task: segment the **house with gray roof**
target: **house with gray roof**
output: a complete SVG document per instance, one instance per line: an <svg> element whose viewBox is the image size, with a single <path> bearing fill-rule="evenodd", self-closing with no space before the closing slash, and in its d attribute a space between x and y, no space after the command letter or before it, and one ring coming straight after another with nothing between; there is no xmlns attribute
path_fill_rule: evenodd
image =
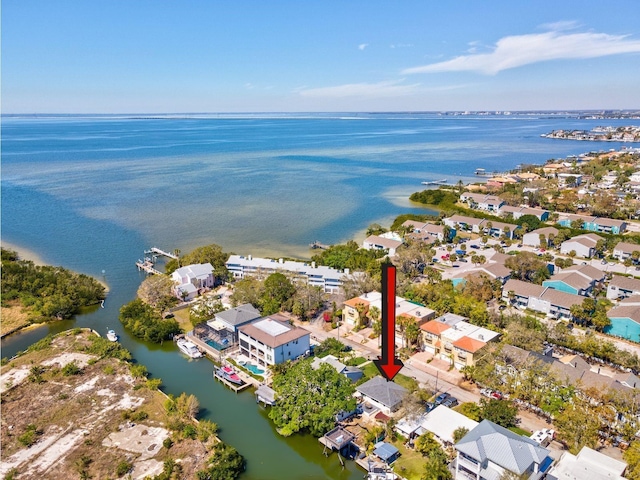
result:
<svg viewBox="0 0 640 480"><path fill-rule="evenodd" d="M633 253L636 252L640 253L640 245L621 241L613 249L612 256L622 261L633 256Z"/></svg>
<svg viewBox="0 0 640 480"><path fill-rule="evenodd" d="M522 244L535 247L540 247L540 235L544 235L548 243L550 237L554 237L558 235L559 230L554 227L545 227L534 230L523 235Z"/></svg>
<svg viewBox="0 0 640 480"><path fill-rule="evenodd" d="M607 299L614 300L629 298L634 295L640 295L640 280L632 277L628 277L620 275L613 275L612 279L609 282L606 295Z"/></svg>
<svg viewBox="0 0 640 480"><path fill-rule="evenodd" d="M402 401L408 393L407 389L391 381L388 381L379 375L356 387L356 395L361 397L364 401L369 403L381 410L384 414L389 415L400 407Z"/></svg>
<svg viewBox="0 0 640 480"><path fill-rule="evenodd" d="M355 382L363 376L363 371L356 367L346 365L338 360L338 358L333 355L327 355L323 357L315 357L311 365L314 370L318 370L322 364L326 364L332 367L340 374L344 375L353 382Z"/></svg>
<svg viewBox="0 0 640 480"><path fill-rule="evenodd" d="M550 317L572 319L570 311L572 305L581 305L584 300L583 296L573 294L547 287L513 279L509 279L503 287L502 294L502 298L520 308L527 308L545 314Z"/></svg>
<svg viewBox="0 0 640 480"><path fill-rule="evenodd" d="M517 434L488 420L483 420L479 425L465 435L455 446L457 453L455 476L455 480L497 480L511 473L530 480L542 479L551 466L553 460L548 449L539 446L534 440Z"/></svg>
<svg viewBox="0 0 640 480"><path fill-rule="evenodd" d="M574 266L564 269L559 273L553 275L550 279L543 281L543 286L548 287L568 293L585 296L588 296L598 284L603 282L605 278L604 272L589 265L584 265L580 266L574 265Z"/></svg>
<svg viewBox="0 0 640 480"><path fill-rule="evenodd" d="M215 283L214 268L209 262L204 264L194 264L185 266L177 269L171 274L171 278L174 283L174 294L179 298L186 300L192 300L198 294L200 290L213 287Z"/></svg>
<svg viewBox="0 0 640 480"><path fill-rule="evenodd" d="M593 234L585 234L583 235L579 235L563 242L560 247L560 253L564 255L568 255L572 252L575 252L576 256L586 258L591 258L595 253L596 246L599 240L603 238Z"/></svg>
<svg viewBox="0 0 640 480"><path fill-rule="evenodd" d="M235 338L237 339L238 328L261 318L260 312L251 304L247 303L215 314L214 320L208 322L209 326L216 328L212 323L217 322L229 331L233 333Z"/></svg>

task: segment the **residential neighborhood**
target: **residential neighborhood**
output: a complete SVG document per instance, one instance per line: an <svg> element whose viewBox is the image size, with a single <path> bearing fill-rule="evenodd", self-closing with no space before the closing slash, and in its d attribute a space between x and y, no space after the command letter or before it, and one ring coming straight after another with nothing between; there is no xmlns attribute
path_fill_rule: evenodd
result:
<svg viewBox="0 0 640 480"><path fill-rule="evenodd" d="M624 151L577 158L492 177L482 184L437 187L450 206L437 217L401 218L389 229L372 224L363 241L334 246L312 244L321 251L305 262L230 254L222 266L206 263L181 266L171 274L173 295L182 302L172 311L194 324L186 336L203 352L237 374L240 384L256 386L256 400L270 408L270 417L280 430L300 429L303 423L286 420L297 396L289 393L303 377L306 389L332 395L320 383L328 378L348 394L324 415L323 427L315 433L324 449L357 462L371 479L419 479L424 463L442 471L442 479L526 478L532 480L639 478L629 473L628 453L640 447L640 417L635 406L640 399L640 241L640 198L636 204L634 179L640 180L640 152ZM398 288L393 306L395 331L392 341L405 366L392 382L382 377L373 362L380 354L383 301L376 272L382 262L392 263L398 271ZM603 215L606 204L625 195L622 207ZM622 158L639 170L615 170ZM216 377L235 390L232 375ZM607 165L603 174L598 173L600 163ZM578 435L576 422L585 429Z"/></svg>

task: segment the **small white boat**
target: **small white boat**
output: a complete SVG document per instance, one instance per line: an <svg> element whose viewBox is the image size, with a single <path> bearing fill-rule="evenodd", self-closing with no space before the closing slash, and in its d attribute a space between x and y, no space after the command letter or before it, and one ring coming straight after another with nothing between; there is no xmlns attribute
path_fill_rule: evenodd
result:
<svg viewBox="0 0 640 480"><path fill-rule="evenodd" d="M110 341L114 342L118 341L119 338L115 331L110 329L107 333L107 339Z"/></svg>
<svg viewBox="0 0 640 480"><path fill-rule="evenodd" d="M203 356L202 352L199 350L195 344L184 338L179 338L176 343L179 349L185 354L191 358L199 358Z"/></svg>

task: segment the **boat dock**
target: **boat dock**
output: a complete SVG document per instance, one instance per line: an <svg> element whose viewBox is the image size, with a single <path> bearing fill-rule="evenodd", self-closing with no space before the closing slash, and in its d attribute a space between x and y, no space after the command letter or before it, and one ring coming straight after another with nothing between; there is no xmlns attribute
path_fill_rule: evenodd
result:
<svg viewBox="0 0 640 480"><path fill-rule="evenodd" d="M448 181L447 179L440 179L442 180L426 181L421 182L422 185L445 185L449 182Z"/></svg>
<svg viewBox="0 0 640 480"><path fill-rule="evenodd" d="M165 256L172 259L178 259L178 256L174 254L164 251L163 250L156 247L152 247L151 249L144 252L146 254L158 255Z"/></svg>
<svg viewBox="0 0 640 480"><path fill-rule="evenodd" d="M136 266L137 266L139 271L142 270L146 272L148 274L153 274L160 275L163 273L154 268L154 264L150 261L145 259L144 263L141 259L136 262Z"/></svg>
<svg viewBox="0 0 640 480"><path fill-rule="evenodd" d="M237 385L227 380L223 377L220 375L218 375L217 369L218 368L214 369L213 374L214 378L218 380L236 393L245 389L252 385L250 383L245 382L241 385Z"/></svg>

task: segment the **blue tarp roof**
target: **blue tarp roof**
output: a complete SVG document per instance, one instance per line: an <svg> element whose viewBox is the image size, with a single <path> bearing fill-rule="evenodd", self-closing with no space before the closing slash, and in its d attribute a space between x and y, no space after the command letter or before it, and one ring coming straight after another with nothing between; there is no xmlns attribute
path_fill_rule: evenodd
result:
<svg viewBox="0 0 640 480"><path fill-rule="evenodd" d="M386 462L391 459L399 453L398 449L392 445L384 442L379 442L374 446L376 447L373 453L384 461Z"/></svg>

